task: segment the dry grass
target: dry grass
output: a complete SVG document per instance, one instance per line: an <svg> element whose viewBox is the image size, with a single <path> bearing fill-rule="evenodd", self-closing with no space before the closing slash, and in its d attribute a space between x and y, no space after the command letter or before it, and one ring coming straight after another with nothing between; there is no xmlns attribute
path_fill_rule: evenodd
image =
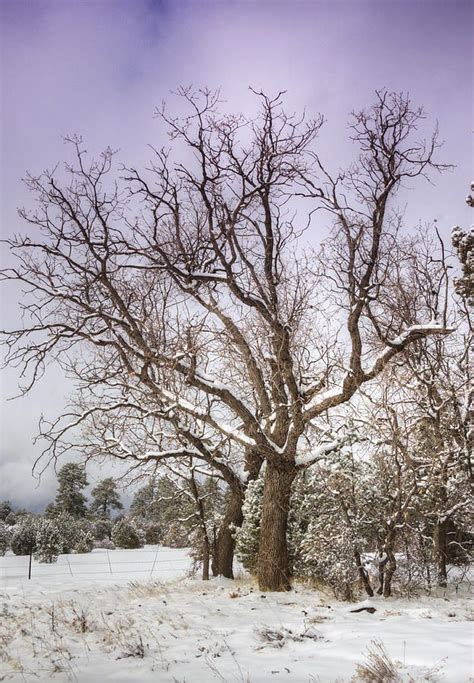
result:
<svg viewBox="0 0 474 683"><path fill-rule="evenodd" d="M390 658L390 656L381 641L372 641L368 649L367 658L366 662L357 666L356 673L352 680L355 683L363 682L366 683L397 683L403 680L397 672L399 668L399 664Z"/></svg>

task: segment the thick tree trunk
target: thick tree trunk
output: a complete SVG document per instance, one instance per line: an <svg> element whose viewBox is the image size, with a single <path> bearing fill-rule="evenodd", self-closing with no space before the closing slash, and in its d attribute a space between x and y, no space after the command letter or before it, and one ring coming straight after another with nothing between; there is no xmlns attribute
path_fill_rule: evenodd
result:
<svg viewBox="0 0 474 683"><path fill-rule="evenodd" d="M293 469L277 469L268 461L265 476L260 533L259 552L257 570L259 589L263 591L283 591L290 590L289 561L287 543L287 527L291 487L297 471Z"/></svg>
<svg viewBox="0 0 474 683"><path fill-rule="evenodd" d="M447 587L447 521L438 521L435 528L434 537L436 559L437 571L437 581L439 587Z"/></svg>
<svg viewBox="0 0 474 683"><path fill-rule="evenodd" d="M227 578L234 579L233 570L233 562L235 543L231 528L232 526L239 527L242 525L243 517L242 511L243 499L243 490L231 489L229 493L225 515L219 530L217 540L217 573Z"/></svg>

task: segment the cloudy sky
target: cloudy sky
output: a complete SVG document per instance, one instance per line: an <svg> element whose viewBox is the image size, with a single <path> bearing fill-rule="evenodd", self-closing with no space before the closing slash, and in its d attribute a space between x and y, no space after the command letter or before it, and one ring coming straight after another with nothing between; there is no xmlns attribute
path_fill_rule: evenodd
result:
<svg viewBox="0 0 474 683"><path fill-rule="evenodd" d="M468 0L358 0L341 1L205 0L1 0L1 231L4 236L23 229L15 208L31 202L21 182L26 170L36 173L53 166L67 154L61 137L69 133L81 133L91 153L109 146L120 150L120 159L136 163L148 159L147 143L160 144L160 133L152 112L179 85L220 87L228 108L251 112L254 105L248 85L273 93L285 89L289 109L324 113L329 122L321 134L320 151L336 167L347 162L352 151L347 143L347 113L370 104L374 88L409 91L415 103L424 105L433 123L437 119L444 144L442 159L456 165L455 170L407 194L406 222L437 220L444 236L456 222L466 226L472 218L463 203L472 176L473 126L473 4ZM1 452L0 496L38 510L51 497L55 485L52 473L45 474L39 487L31 475L31 464L42 448L32 444L40 414L55 415L65 403L70 386L53 367L40 385L26 398L8 401L16 392L17 372L10 369L1 373ZM19 325L17 290L2 286L2 327ZM105 473L91 470L92 480ZM9 263L8 253L2 253L3 263Z"/></svg>

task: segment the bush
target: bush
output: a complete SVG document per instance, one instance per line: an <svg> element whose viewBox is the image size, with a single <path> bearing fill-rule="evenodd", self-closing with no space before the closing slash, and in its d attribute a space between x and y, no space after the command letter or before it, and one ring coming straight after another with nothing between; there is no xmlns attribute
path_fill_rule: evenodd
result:
<svg viewBox="0 0 474 683"><path fill-rule="evenodd" d="M0 556L5 555L6 551L9 549L11 540L11 532L8 526L2 521L0 521Z"/></svg>
<svg viewBox="0 0 474 683"><path fill-rule="evenodd" d="M136 549L144 546L144 540L138 529L130 522L126 519L122 519L115 524L112 531L112 540L118 548L129 549Z"/></svg>
<svg viewBox="0 0 474 683"><path fill-rule="evenodd" d="M110 540L113 527L113 523L108 519L99 519L93 523L93 527L92 530L95 541L101 541L105 539Z"/></svg>
<svg viewBox="0 0 474 683"><path fill-rule="evenodd" d="M25 516L22 520L20 524L17 525L13 533L11 541L11 548L15 555L28 555L36 550L36 540L37 524L34 518Z"/></svg>
<svg viewBox="0 0 474 683"><path fill-rule="evenodd" d="M77 540L73 550L77 553L89 553L93 550L94 544L94 539L92 533L89 531L80 529Z"/></svg>
<svg viewBox="0 0 474 683"><path fill-rule="evenodd" d="M61 533L55 521L47 519L41 519L37 525L36 538L36 545L35 558L38 562L47 563L52 563L57 561L58 554L62 551Z"/></svg>

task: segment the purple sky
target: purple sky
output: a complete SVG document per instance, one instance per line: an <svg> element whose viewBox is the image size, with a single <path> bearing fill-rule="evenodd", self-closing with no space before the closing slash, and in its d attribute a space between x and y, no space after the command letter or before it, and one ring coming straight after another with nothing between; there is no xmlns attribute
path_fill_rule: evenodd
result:
<svg viewBox="0 0 474 683"><path fill-rule="evenodd" d="M271 92L286 90L289 109L307 108L309 113L322 112L328 119L318 149L335 167L346 164L352 151L346 141L348 112L370 104L375 87L409 91L415 103L424 105L433 123L437 118L444 145L441 158L457 165L453 172L437 178L435 187L427 184L407 194L407 223L436 219L446 237L453 224L468 225L472 219L463 202L472 178L473 124L473 4L468 0L417 0L284 1L128 0L55 0L1 0L1 228L3 236L21 228L15 207L29 203L20 180L27 169L36 173L64 158L66 152L60 136L69 133L82 133L92 153L109 145L120 150L121 159L136 163L148 158L146 143L159 144L159 130L152 116L154 108L178 85L221 87L229 108L252 111L253 103L248 90L249 85ZM51 497L55 479L47 474L38 490L30 474L32 460L40 450L30 444L41 412L51 415L60 409L69 390L66 383L54 369L30 397L7 403L5 399L15 393L16 373L10 370L2 372L2 401L0 498L9 497L18 504L38 507ZM14 325L18 317L14 289L2 288L2 318ZM94 478L104 473L91 472Z"/></svg>

